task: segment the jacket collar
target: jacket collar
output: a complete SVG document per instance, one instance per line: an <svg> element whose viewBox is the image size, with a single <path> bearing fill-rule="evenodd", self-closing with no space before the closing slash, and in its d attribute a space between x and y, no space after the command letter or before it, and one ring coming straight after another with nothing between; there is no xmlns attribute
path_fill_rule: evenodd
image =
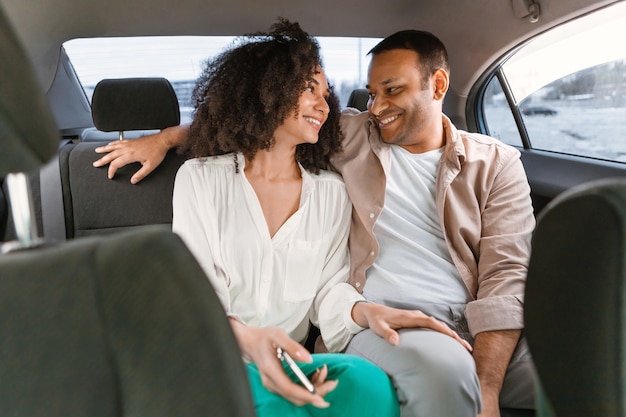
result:
<svg viewBox="0 0 626 417"><path fill-rule="evenodd" d="M451 164L459 169L466 159L466 152L461 135L457 129L452 123L450 119L444 114L442 114L442 121L444 129L445 139L445 147L442 159Z"/></svg>

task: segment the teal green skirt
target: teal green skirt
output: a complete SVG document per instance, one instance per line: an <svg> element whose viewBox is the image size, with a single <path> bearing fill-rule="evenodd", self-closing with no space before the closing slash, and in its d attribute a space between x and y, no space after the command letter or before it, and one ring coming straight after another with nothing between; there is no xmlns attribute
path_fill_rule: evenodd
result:
<svg viewBox="0 0 626 417"><path fill-rule="evenodd" d="M260 375L255 364L247 364L248 374L258 417L329 417L333 416L342 417L396 417L400 415L398 400L395 390L388 376L379 368L367 360L349 354L313 354L313 363L299 363L300 367L307 376L311 376L316 370L326 364L328 369L328 380L339 380L336 388L324 397L326 401L330 403L330 407L323 409L309 405L297 406L280 396L269 391L262 385ZM298 381L289 371L286 372L294 381Z"/></svg>

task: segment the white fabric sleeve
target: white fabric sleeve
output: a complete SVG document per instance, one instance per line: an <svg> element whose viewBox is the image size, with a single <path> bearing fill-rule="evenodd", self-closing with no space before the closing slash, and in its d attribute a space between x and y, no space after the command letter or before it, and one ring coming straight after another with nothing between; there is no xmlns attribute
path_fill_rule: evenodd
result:
<svg viewBox="0 0 626 417"><path fill-rule="evenodd" d="M343 350L353 335L364 329L352 320L351 311L354 303L364 298L347 282L350 270L348 245L347 245L350 227L352 207L346 192L342 188L343 192L338 195L335 207L342 207L336 218L336 222L329 237L331 241L322 274L323 285L317 294L314 303L314 308L311 317L312 322L320 328L321 335L327 348L332 352Z"/></svg>
<svg viewBox="0 0 626 417"><path fill-rule="evenodd" d="M198 197L209 192L206 188L201 186L201 177L196 171L203 168L188 161L180 167L176 175L173 194L173 216L172 229L174 233L178 234L195 257L203 269L214 289L227 314L237 318L236 314L231 314L231 307L227 276L221 268L217 268L215 262L216 250L219 244L217 237L219 229L217 225L217 215L213 206L206 203L207 199L202 200L206 204L201 204Z"/></svg>

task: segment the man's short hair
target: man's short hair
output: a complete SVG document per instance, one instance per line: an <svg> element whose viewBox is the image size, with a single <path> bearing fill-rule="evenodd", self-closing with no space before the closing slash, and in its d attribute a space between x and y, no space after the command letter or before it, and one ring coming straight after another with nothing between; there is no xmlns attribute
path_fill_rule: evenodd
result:
<svg viewBox="0 0 626 417"><path fill-rule="evenodd" d="M450 73L447 51L444 45L436 36L429 32L417 30L404 30L395 33L385 38L372 48L368 53L374 56L386 51L401 49L413 50L419 55L419 63L424 72L424 76L428 77L434 73L437 69L441 68Z"/></svg>

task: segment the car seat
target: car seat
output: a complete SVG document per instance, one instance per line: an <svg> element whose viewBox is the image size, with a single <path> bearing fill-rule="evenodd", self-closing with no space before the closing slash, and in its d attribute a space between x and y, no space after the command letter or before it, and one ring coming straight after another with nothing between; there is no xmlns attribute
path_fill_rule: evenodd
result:
<svg viewBox="0 0 626 417"><path fill-rule="evenodd" d="M104 237L76 239L62 244L41 243L31 216L28 181L21 171L35 169L54 154L59 140L52 117L26 58L0 7L0 56L4 57L0 71L0 176L7 174L9 200L19 239L3 246L0 258L0 415L4 417L43 417L90 416L94 417L251 416L255 414L245 368L235 339L221 305L201 268L179 238L164 226L155 226Z"/></svg>
<svg viewBox="0 0 626 417"><path fill-rule="evenodd" d="M534 235L525 296L525 322L528 344L536 366L540 382L538 397L538 416L578 416L611 417L626 416L626 180L608 179L584 184L561 194L541 212Z"/></svg>
<svg viewBox="0 0 626 417"><path fill-rule="evenodd" d="M102 155L96 153L95 148L110 142L110 136L104 136L104 132L118 132L121 140L126 132L150 133L179 124L180 116L177 97L169 81L163 78L130 78L99 81L94 91L92 101L92 113L95 126L98 130L89 130L79 143L68 143L59 150L58 165L55 172L49 172L49 165L41 175L41 201L42 225L46 238L60 240L85 236L113 233L144 225L161 224L170 226L172 221L172 197L174 181L177 170L186 158L173 150L168 153L162 163L147 177L136 185L130 184L130 176L140 168L138 162L119 168L113 180L107 179L107 167L95 168L91 164ZM64 222L61 234L50 227ZM58 196L62 196L62 202L54 201ZM55 175L61 178L54 184Z"/></svg>

